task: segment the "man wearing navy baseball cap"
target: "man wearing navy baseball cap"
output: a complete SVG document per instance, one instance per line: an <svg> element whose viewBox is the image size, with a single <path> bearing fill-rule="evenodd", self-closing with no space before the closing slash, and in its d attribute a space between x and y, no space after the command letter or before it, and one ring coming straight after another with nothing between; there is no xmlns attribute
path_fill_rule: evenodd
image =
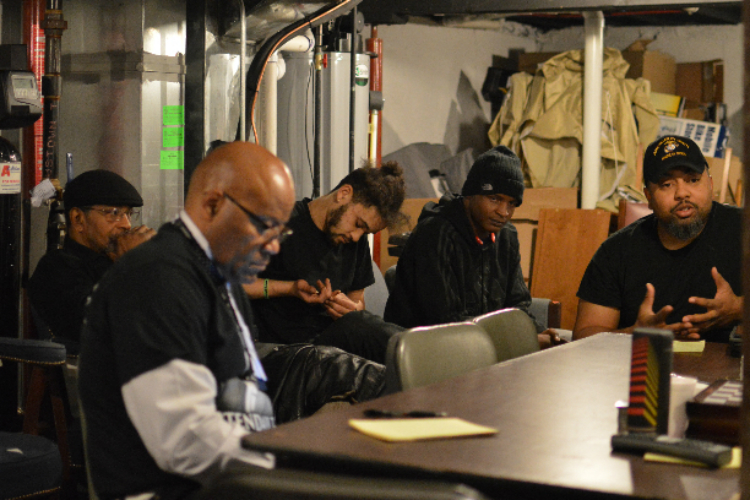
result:
<svg viewBox="0 0 750 500"><path fill-rule="evenodd" d="M523 202L524 180L520 159L505 146L498 146L479 156L473 164L464 183L460 196L444 196L438 204L428 203L420 214L419 222L409 238L398 261L395 281L386 306L385 319L407 328L467 320L482 314L513 306L527 312L532 300L522 274L517 231L510 222L515 209ZM539 333L544 329L537 325Z"/></svg>
<svg viewBox="0 0 750 500"><path fill-rule="evenodd" d="M573 338L580 338L604 331L630 332L639 327L656 327L673 331L676 338L684 338L726 342L732 329L740 323L743 304L741 281L741 209L712 202L713 183L706 161L698 145L689 138L677 136L665 136L650 144L646 150L643 164L644 192L653 213L610 236L601 246L589 264L578 291L579 305Z"/></svg>

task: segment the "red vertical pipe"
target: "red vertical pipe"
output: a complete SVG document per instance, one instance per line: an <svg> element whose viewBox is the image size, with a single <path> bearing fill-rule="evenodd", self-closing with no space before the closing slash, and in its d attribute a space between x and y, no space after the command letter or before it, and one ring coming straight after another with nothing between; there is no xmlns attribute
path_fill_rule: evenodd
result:
<svg viewBox="0 0 750 500"><path fill-rule="evenodd" d="M30 208L30 190L42 181L43 155L43 122L40 118L32 126L26 127L22 130L22 187L21 194L22 198L21 259L20 263L22 291L20 299L23 313L21 319L24 338L34 338L36 335L33 328L27 297L25 291L25 286L30 270L30 258L29 251L31 239ZM45 53L45 36L41 26L45 8L45 0L24 0L23 7L23 42L27 47L28 69L34 73L38 84L39 95L42 95L42 80L45 69L44 59Z"/></svg>
<svg viewBox="0 0 750 500"><path fill-rule="evenodd" d="M382 91L382 40L378 38L377 26L373 25L371 28L371 38L366 39L366 50L377 55L370 58L370 91ZM380 165L382 159L381 152L382 112L380 110L380 115L377 121L377 138L375 156L376 165ZM381 235L378 231L373 238L373 258L377 265L380 266L381 256ZM372 126L372 110L370 113ZM370 157L373 156L371 150Z"/></svg>
<svg viewBox="0 0 750 500"><path fill-rule="evenodd" d="M43 94L41 87L45 69L44 59L45 49L45 35L40 25L44 15L45 5L45 0L25 0L23 10L23 40L27 47L28 54L29 68L35 75L39 88L39 95ZM22 192L25 199L29 198L29 190L42 181L43 155L43 120L38 120L31 126L23 129L23 187Z"/></svg>

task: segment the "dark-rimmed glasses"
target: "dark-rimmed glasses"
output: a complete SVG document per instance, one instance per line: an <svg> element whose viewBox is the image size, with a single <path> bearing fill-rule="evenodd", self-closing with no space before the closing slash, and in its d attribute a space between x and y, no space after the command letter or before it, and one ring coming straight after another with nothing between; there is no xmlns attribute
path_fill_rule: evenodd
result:
<svg viewBox="0 0 750 500"><path fill-rule="evenodd" d="M131 208L108 208L104 209L88 206L90 207L81 207L82 210L89 211L93 210L103 214L106 220L110 223L115 223L120 221L124 218L127 218L131 223L136 222L139 220L141 212L139 210Z"/></svg>
<svg viewBox="0 0 750 500"><path fill-rule="evenodd" d="M267 238L269 242L277 238L280 244L282 242L292 234L292 230L283 224L270 224L255 214L244 207L227 193L222 195L229 200L242 211L243 211L257 231L260 237Z"/></svg>

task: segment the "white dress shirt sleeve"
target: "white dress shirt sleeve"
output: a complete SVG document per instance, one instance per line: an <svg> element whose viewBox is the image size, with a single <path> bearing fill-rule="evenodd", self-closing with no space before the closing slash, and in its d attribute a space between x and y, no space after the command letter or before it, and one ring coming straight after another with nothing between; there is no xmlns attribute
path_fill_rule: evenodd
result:
<svg viewBox="0 0 750 500"><path fill-rule="evenodd" d="M237 423L227 422L216 408L217 382L208 368L202 365L178 359L166 364L142 374L126 383L122 388L122 394L128 415L150 454L160 468L168 472L193 479L205 485L230 466L244 463L265 468L274 468L275 458L270 454L247 451L241 447L240 440L248 432Z"/></svg>

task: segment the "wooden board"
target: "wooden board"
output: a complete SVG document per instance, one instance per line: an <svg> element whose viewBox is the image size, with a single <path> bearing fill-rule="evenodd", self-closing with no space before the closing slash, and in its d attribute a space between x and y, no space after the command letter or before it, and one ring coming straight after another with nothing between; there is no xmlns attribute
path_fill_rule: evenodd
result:
<svg viewBox="0 0 750 500"><path fill-rule="evenodd" d="M608 236L612 214L604 210L564 209L540 209L539 222L531 280L531 296L542 297L560 301L563 307L561 327L565 329L573 329L577 310L578 300L576 295L581 279L590 260L600 245Z"/></svg>

